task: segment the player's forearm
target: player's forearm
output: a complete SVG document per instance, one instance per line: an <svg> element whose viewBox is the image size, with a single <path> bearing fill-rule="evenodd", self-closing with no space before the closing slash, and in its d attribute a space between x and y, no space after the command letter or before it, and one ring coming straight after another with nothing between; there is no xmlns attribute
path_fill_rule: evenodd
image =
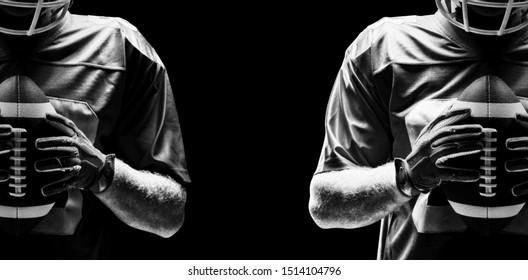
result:
<svg viewBox="0 0 528 280"><path fill-rule="evenodd" d="M355 228L365 226L378 221L410 199L403 194L396 188L394 164L391 162L376 168L363 168L349 169L318 174L313 177L310 188L310 194L309 209L313 219L321 228Z"/></svg>
<svg viewBox="0 0 528 280"><path fill-rule="evenodd" d="M184 188L172 179L161 175L144 171L139 171L132 168L123 162L116 159L115 166L115 174L113 183L105 192L96 195L117 217L130 226L135 228L153 233L163 237L169 237L178 231L183 223L184 217L184 208L186 200L186 193Z"/></svg>

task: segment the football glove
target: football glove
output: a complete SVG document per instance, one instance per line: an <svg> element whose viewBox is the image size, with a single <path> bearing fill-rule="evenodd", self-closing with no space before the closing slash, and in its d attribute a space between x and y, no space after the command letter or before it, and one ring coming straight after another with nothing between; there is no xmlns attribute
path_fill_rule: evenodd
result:
<svg viewBox="0 0 528 280"><path fill-rule="evenodd" d="M514 137L506 139L506 149L514 152L519 155L519 157L505 161L505 167L506 171L511 173L524 172L528 172L528 135L523 137ZM527 181L512 187L512 194L515 196L520 196L528 194L528 181ZM516 114L516 121L524 128L528 130L528 114Z"/></svg>
<svg viewBox="0 0 528 280"><path fill-rule="evenodd" d="M473 182L478 180L480 176L479 170L475 169L465 169L449 165L449 160L474 154L481 152L483 146L481 138L482 136L482 126L475 124L461 124L457 125L456 123L470 116L470 109L463 109L459 110L448 111L438 117L425 127L417 138L410 154L404 159L395 158L396 176L397 187L406 195L411 196L421 193L426 193L437 186L443 181Z"/></svg>
<svg viewBox="0 0 528 280"><path fill-rule="evenodd" d="M72 188L76 189L87 190L97 193L104 191L112 182L114 173L114 155L105 155L92 145L90 141L84 134L72 121L58 114L46 114L46 121L52 126L62 133L65 136L59 136L38 138L35 143L37 149L44 153L50 154L49 156L35 162L35 167L38 172L62 172L62 176L57 180L42 187L42 194L45 196L53 195Z"/></svg>
<svg viewBox="0 0 528 280"><path fill-rule="evenodd" d="M7 124L0 124L0 182L5 182L9 180L10 174L10 169L9 167L11 162L10 159L12 147L12 143L13 129L11 125Z"/></svg>

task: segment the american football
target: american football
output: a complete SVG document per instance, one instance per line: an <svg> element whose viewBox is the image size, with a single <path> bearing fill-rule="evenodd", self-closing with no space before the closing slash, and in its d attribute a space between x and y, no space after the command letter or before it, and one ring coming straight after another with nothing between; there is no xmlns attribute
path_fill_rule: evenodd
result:
<svg viewBox="0 0 528 280"><path fill-rule="evenodd" d="M59 135L54 128L47 124L45 120L45 113L56 113L48 99L41 90L30 78L23 76L13 76L3 81L0 85L0 124L8 124L12 126L11 143L11 151L8 155L9 159L9 166L0 165L0 169L8 169L9 179L4 182L0 182L0 231L16 235L21 235L31 230L50 210L53 206L55 197L44 197L41 193L41 186L50 179L47 175L36 173L34 165L35 161L44 156L42 152L37 150L34 143L36 138L55 135Z"/></svg>
<svg viewBox="0 0 528 280"><path fill-rule="evenodd" d="M526 197L515 197L511 192L512 187L527 180L525 173L515 173L507 172L505 168L505 161L515 158L515 152L508 150L505 144L507 138L526 135L526 129L516 122L516 113L527 113L518 98L505 82L496 76L484 76L477 79L466 88L453 105L451 109L471 108L471 116L462 122L467 123L477 123L483 126L483 151L479 154L456 159L454 164L461 168L473 167L480 170L480 178L477 182L468 183L442 182L441 187L450 205L470 229L480 234L488 236L498 232L502 229L518 214L525 204Z"/></svg>

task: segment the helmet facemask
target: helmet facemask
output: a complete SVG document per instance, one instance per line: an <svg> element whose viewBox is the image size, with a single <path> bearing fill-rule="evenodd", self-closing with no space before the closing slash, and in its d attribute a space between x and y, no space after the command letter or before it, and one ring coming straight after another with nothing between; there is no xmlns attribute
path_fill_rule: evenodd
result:
<svg viewBox="0 0 528 280"><path fill-rule="evenodd" d="M60 24L65 16L70 5L70 0L38 0L22 2L13 0L0 0L0 32L3 33L13 35L24 35L29 36L47 31Z"/></svg>
<svg viewBox="0 0 528 280"><path fill-rule="evenodd" d="M528 26L527 9L528 11L528 0L506 0L503 2L489 2L481 0L436 0L436 4L440 12L450 23L468 32L483 35L494 35L499 36L517 31Z"/></svg>

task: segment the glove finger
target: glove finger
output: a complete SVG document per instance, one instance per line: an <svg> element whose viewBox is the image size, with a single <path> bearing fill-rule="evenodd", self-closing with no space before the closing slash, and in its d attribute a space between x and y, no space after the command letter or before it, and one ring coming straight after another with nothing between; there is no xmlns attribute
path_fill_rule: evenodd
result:
<svg viewBox="0 0 528 280"><path fill-rule="evenodd" d="M515 137L511 138L508 138L505 142L506 147L508 150L515 151L528 151L528 137Z"/></svg>
<svg viewBox="0 0 528 280"><path fill-rule="evenodd" d="M8 124L0 124L0 139L5 138L10 138L13 130L12 126Z"/></svg>
<svg viewBox="0 0 528 280"><path fill-rule="evenodd" d="M46 113L46 120L48 124L55 128L59 131L63 133L64 135L72 137L72 136L76 136L77 134L74 128L75 127L74 123L70 120L58 114Z"/></svg>
<svg viewBox="0 0 528 280"><path fill-rule="evenodd" d="M71 171L78 172L81 168L81 160L77 157L52 157L54 158L49 158L38 160L34 163L34 167L37 172L45 173L52 172L56 172L58 171L63 172L67 172Z"/></svg>
<svg viewBox="0 0 528 280"><path fill-rule="evenodd" d="M519 197L517 196L522 196L528 194L528 181L526 182L524 182L513 187L512 187L511 191L514 196Z"/></svg>
<svg viewBox="0 0 528 280"><path fill-rule="evenodd" d="M44 150L53 149L59 147L70 146L76 146L76 143L72 137L64 136L55 136L53 137L47 137L39 138L35 140L35 147L39 150L43 151Z"/></svg>
<svg viewBox="0 0 528 280"><path fill-rule="evenodd" d="M528 158L524 157L523 158L519 158L505 161L505 169L506 171L511 173L520 172L524 172L528 171Z"/></svg>
<svg viewBox="0 0 528 280"><path fill-rule="evenodd" d="M13 128L10 124L1 123L3 124L0 124L0 132L8 132L14 129Z"/></svg>
<svg viewBox="0 0 528 280"><path fill-rule="evenodd" d="M480 141L482 137L482 133L483 129L482 126L475 124L469 125L455 125L444 127L440 129L435 132L431 139L432 141L431 147L435 148L443 144L463 141L470 140Z"/></svg>
<svg viewBox="0 0 528 280"><path fill-rule="evenodd" d="M38 172L70 171L81 167L74 167L81 164L78 148L70 145L74 142L70 137L47 137L45 138L40 138L35 141L35 146L43 155L40 160L35 161L34 168Z"/></svg>
<svg viewBox="0 0 528 280"><path fill-rule="evenodd" d="M455 167L448 164L450 160L462 158L478 154L480 154L482 150L482 144L471 142L462 142L454 144L449 144L445 145L441 148L440 152L436 152L433 156L433 158L438 158L433 162L438 169L438 176L440 180L445 181L468 182L476 182L480 177L480 170Z"/></svg>
<svg viewBox="0 0 528 280"><path fill-rule="evenodd" d="M69 180L79 173L74 171L70 171L68 172L64 172L62 176L50 183L46 185L41 188L41 193L45 196L51 196L57 194L66 190L69 189L69 185L64 183Z"/></svg>
<svg viewBox="0 0 528 280"><path fill-rule="evenodd" d="M478 170L465 169L451 168L443 168L443 167L439 169L438 177L441 181L460 182L474 182L479 180L480 178L480 171Z"/></svg>
<svg viewBox="0 0 528 280"><path fill-rule="evenodd" d="M423 137L423 135L427 133L427 132L434 131L440 127L447 124L446 120L452 118L456 116L458 116L458 118L463 119L470 115L471 110L469 109L461 109L459 110L449 110L445 111L430 122L423 128L417 138L417 140Z"/></svg>
<svg viewBox="0 0 528 280"><path fill-rule="evenodd" d="M483 146L481 142L469 141L460 142L450 143L444 144L436 148L434 152L430 156L433 161L437 167L447 167L446 162L452 159L464 157L477 154L483 150Z"/></svg>
<svg viewBox="0 0 528 280"><path fill-rule="evenodd" d="M80 162L80 155L79 150L75 147L56 147L52 148L40 149L38 158L44 160L54 158L77 158Z"/></svg>
<svg viewBox="0 0 528 280"><path fill-rule="evenodd" d="M441 115L432 121L429 126L431 130L435 130L442 127L455 123L466 118L470 116L471 110L472 109L466 108L461 108L463 109L450 110L446 112L447 113Z"/></svg>

